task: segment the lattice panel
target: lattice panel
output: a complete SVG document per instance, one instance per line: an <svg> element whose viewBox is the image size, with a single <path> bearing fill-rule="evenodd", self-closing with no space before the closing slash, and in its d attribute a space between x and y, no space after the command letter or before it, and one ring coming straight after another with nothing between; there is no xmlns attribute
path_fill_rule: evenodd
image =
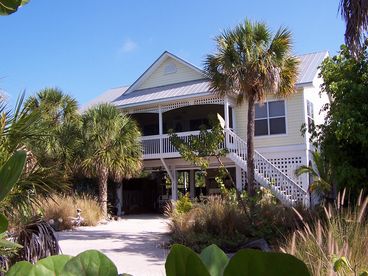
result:
<svg viewBox="0 0 368 276"><path fill-rule="evenodd" d="M162 112L164 112L175 109L190 105L190 102L188 101L183 101L181 102L176 102L171 104L165 105L162 106Z"/></svg>
<svg viewBox="0 0 368 276"><path fill-rule="evenodd" d="M158 113L159 111L158 107L140 107L142 108L137 108L131 109L127 112L131 114L136 113Z"/></svg>
<svg viewBox="0 0 368 276"><path fill-rule="evenodd" d="M288 157L268 158L268 159L271 163L280 169L283 173L287 175L292 179L299 185L303 187L302 179L300 177L296 177L295 172L296 169L302 165L302 157L300 156L296 156L294 157Z"/></svg>
<svg viewBox="0 0 368 276"><path fill-rule="evenodd" d="M224 100L220 98L216 97L211 97L213 98L208 98L198 99L194 100L194 105L211 104L224 104Z"/></svg>

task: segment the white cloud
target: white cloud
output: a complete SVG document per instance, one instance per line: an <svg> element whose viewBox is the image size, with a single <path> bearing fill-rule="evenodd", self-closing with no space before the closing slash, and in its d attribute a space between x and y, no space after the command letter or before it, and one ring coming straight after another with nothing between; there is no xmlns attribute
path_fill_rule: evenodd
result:
<svg viewBox="0 0 368 276"><path fill-rule="evenodd" d="M138 46L136 42L128 38L129 39L125 39L125 41L124 41L122 46L120 50L120 52L124 53L128 53L134 51Z"/></svg>

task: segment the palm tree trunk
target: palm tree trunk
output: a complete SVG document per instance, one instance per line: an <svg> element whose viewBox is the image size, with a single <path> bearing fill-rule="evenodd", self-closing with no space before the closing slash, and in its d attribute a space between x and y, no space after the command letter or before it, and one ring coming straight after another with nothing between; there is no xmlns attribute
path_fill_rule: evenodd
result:
<svg viewBox="0 0 368 276"><path fill-rule="evenodd" d="M108 171L106 168L102 168L100 172L100 174L98 178L99 194L99 203L101 207L102 211L104 217L107 218L107 187L108 175Z"/></svg>
<svg viewBox="0 0 368 276"><path fill-rule="evenodd" d="M247 133L247 189L249 197L254 195L254 141L255 119L255 98L256 97L252 96L248 98L248 112Z"/></svg>

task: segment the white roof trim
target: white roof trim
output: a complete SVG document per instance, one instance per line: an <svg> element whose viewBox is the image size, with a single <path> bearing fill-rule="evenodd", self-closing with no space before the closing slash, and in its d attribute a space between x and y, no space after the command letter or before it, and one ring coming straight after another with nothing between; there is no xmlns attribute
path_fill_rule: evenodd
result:
<svg viewBox="0 0 368 276"><path fill-rule="evenodd" d="M135 90L160 66L167 57L169 57L175 60L180 63L184 64L184 65L189 67L204 76L203 77L203 78L207 78L207 77L203 70L188 62L171 53L167 51L166 51L162 54L161 54L159 58L155 60L153 64L129 87L125 92L124 94L126 94L130 93Z"/></svg>

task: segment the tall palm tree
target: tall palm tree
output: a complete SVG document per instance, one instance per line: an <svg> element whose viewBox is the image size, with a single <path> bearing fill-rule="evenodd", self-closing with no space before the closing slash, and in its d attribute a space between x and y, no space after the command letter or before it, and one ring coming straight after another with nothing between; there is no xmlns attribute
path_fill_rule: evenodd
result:
<svg viewBox="0 0 368 276"><path fill-rule="evenodd" d="M140 132L138 126L129 116L125 115L113 106L109 104L102 104L91 108L82 116L83 120L83 126L82 130L84 155L82 165L85 172L91 176L97 177L99 190L99 201L104 215L107 216L107 184L109 177L115 181L119 182L124 178L128 178L136 175L140 172L141 166L141 157L142 153L140 141L139 142Z"/></svg>
<svg viewBox="0 0 368 276"><path fill-rule="evenodd" d="M339 7L341 14L344 19L346 23L345 38L345 42L348 47L353 55L353 56L357 57L359 53L363 47L364 41L367 37L368 23L368 0L340 0L340 7Z"/></svg>
<svg viewBox="0 0 368 276"><path fill-rule="evenodd" d="M267 94L274 94L281 97L284 97L294 92L295 83L297 78L297 71L298 61L296 57L292 56L291 51L292 45L291 32L285 28L281 28L273 35L267 26L263 23L257 22L253 23L246 19L245 22L235 27L234 29L225 31L215 39L217 50L214 54L207 55L205 62L205 70L211 80L211 89L221 96L232 95L236 95L237 103L241 104L247 101L248 107L247 138L247 172L248 194L254 195L254 142L255 116L255 104L264 102Z"/></svg>
<svg viewBox="0 0 368 276"><path fill-rule="evenodd" d="M64 94L60 89L54 88L47 88L40 91L34 96L29 97L26 102L26 106L30 112L38 111L40 115L40 119L38 124L33 126L36 128L42 128L47 129L47 135L45 135L35 144L31 145L33 152L39 160L39 162L50 165L50 163L56 163L63 166L68 172L74 161L78 145L80 140L78 136L80 132L81 121L81 117L78 112L78 105L76 100L68 95Z"/></svg>

